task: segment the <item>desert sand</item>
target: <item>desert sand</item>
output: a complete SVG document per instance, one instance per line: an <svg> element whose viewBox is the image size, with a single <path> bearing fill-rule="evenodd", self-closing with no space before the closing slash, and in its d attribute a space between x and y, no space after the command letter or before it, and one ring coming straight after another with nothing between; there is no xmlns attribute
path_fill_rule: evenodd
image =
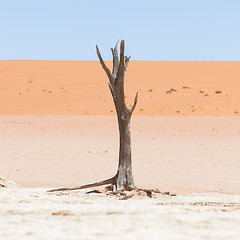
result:
<svg viewBox="0 0 240 240"><path fill-rule="evenodd" d="M126 239L198 239L239 239L240 231L239 225L240 219L240 195L226 195L214 193L204 194L195 194L172 197L163 196L155 199L145 198L140 200L132 199L125 201L118 200L114 197L107 197L103 194L86 194L82 191L47 194L45 189L30 188L26 189L13 187L15 188L6 188L0 191L1 204L0 213L0 222L1 226L0 235L1 239L52 239L56 240L75 239L111 239L115 240Z"/></svg>
<svg viewBox="0 0 240 240"><path fill-rule="evenodd" d="M208 115L215 116L236 116L240 115L240 85L239 81L240 77L240 62L162 62L140 61L130 61L125 79L125 85L126 101L129 105L133 103L135 92L139 90L139 103L134 115L171 116L204 116ZM92 115L114 115L114 107L108 87L108 80L98 61L50 61L10 60L8 61L0 61L0 114L49 114ZM108 65L111 69L112 62L107 62Z"/></svg>
<svg viewBox="0 0 240 240"><path fill-rule="evenodd" d="M240 117L165 117L135 116L132 120L132 146L133 168L136 185L140 187L156 187L164 191L170 191L179 194L202 192L216 192L240 194L240 177L239 173L240 159L240 125L239 127ZM16 182L24 187L41 187L74 186L94 182L112 177L116 172L118 161L118 129L116 117L112 116L20 116L9 115L11 116L0 116L1 175Z"/></svg>
<svg viewBox="0 0 240 240"><path fill-rule="evenodd" d="M55 187L71 187L94 182L111 177L115 174L118 162L118 127L113 105L105 74L97 61L48 61L10 60L0 62L0 151L1 155L0 186L0 239L121 239L239 239L240 212L240 92L240 62L130 62L126 76L126 102L131 105L136 91L139 91L139 101L131 123L132 139L133 172L136 186L146 188L157 188L162 192L169 191L177 196L169 196L161 193L151 198L135 196L125 201L115 196L106 196L104 188L97 188L101 193L86 194L89 190L70 192L47 193L48 189Z"/></svg>

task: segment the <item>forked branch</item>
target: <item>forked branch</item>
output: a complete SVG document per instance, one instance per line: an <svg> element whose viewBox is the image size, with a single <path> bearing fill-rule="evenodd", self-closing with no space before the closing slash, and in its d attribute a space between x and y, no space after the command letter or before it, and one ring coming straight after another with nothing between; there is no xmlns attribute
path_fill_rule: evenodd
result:
<svg viewBox="0 0 240 240"><path fill-rule="evenodd" d="M125 57L125 63L124 70L127 71L127 67L130 59L131 57L132 56L127 57L126 55Z"/></svg>
<svg viewBox="0 0 240 240"><path fill-rule="evenodd" d="M117 48L119 40L118 42L117 40L117 42L114 49L112 47L111 49L113 57L113 69L112 73L114 80L117 76L119 65L119 60Z"/></svg>
<svg viewBox="0 0 240 240"><path fill-rule="evenodd" d="M103 59L102 58L102 57L97 45L96 44L96 49L97 53L100 63L102 66L102 67L106 73L108 77L110 82L113 83L114 81L113 75L112 74L108 68L107 67Z"/></svg>
<svg viewBox="0 0 240 240"><path fill-rule="evenodd" d="M124 40L121 41L120 50L120 59L118 71L117 76L117 81L121 80L121 81L123 85L124 70L125 64L124 49Z"/></svg>
<svg viewBox="0 0 240 240"><path fill-rule="evenodd" d="M116 97L115 96L114 90L110 82L108 84L113 98L114 102L115 102Z"/></svg>
<svg viewBox="0 0 240 240"><path fill-rule="evenodd" d="M135 108L137 104L138 96L138 91L135 96L134 103L131 109L130 110L130 114L132 114L135 109Z"/></svg>

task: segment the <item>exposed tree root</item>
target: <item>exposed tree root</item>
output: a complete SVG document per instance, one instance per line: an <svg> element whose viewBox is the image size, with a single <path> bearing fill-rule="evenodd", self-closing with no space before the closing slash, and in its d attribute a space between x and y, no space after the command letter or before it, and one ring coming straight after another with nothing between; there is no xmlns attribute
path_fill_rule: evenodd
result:
<svg viewBox="0 0 240 240"><path fill-rule="evenodd" d="M136 188L137 191L141 191L146 192L147 196L151 198L152 198L152 194L153 192L156 193L162 193L157 189L150 189L140 188Z"/></svg>
<svg viewBox="0 0 240 240"><path fill-rule="evenodd" d="M116 181L117 175L115 175L115 176L109 179L102 181L94 183L81 186L77 187L69 188L61 188L49 190L47 192L65 191L77 190L89 188L94 187L96 187L108 184L114 184Z"/></svg>
<svg viewBox="0 0 240 240"><path fill-rule="evenodd" d="M124 196L125 197L118 199L121 200L128 200L128 199L133 197L134 195L135 194L131 194Z"/></svg>
<svg viewBox="0 0 240 240"><path fill-rule="evenodd" d="M101 193L100 191L96 190L92 190L85 193L86 194L98 193L96 194Z"/></svg>
<svg viewBox="0 0 240 240"><path fill-rule="evenodd" d="M121 196L126 196L127 194L123 192L115 191L110 191L106 193L109 195L114 195L118 197Z"/></svg>
<svg viewBox="0 0 240 240"><path fill-rule="evenodd" d="M153 189L138 188L136 186L136 190L139 191L141 191L146 192L147 196L151 198L153 193L160 193L164 195L173 196L171 197L176 196L176 194L168 192L162 192L158 189L157 188Z"/></svg>
<svg viewBox="0 0 240 240"><path fill-rule="evenodd" d="M109 195L114 195L120 199L118 200L126 200L133 197L135 195L133 194L128 194L122 191L118 191L116 188L116 184L117 174L115 176L109 179L102 181L94 183L81 186L77 187L69 188L61 188L49 190L47 192L66 191L77 190L84 189L101 186L109 184L111 184L105 187L108 196ZM138 192L145 192L148 197L151 198L157 195L154 195L155 193L169 196L176 196L176 194L172 194L169 192L162 192L158 189L157 188L153 189L149 189L134 187L136 188L131 190L135 190ZM100 193L99 191L95 190L91 191L86 193Z"/></svg>

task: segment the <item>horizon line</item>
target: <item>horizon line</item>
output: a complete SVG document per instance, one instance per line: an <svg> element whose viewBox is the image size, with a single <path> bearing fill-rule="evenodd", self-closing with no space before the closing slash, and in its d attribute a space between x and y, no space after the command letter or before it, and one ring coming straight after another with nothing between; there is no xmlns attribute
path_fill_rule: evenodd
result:
<svg viewBox="0 0 240 240"><path fill-rule="evenodd" d="M240 60L132 60L129 62L240 62ZM0 61L51 61L72 62L92 62L96 61L99 62L99 60L66 60L48 59L0 59ZM111 60L103 60L106 61L113 61Z"/></svg>

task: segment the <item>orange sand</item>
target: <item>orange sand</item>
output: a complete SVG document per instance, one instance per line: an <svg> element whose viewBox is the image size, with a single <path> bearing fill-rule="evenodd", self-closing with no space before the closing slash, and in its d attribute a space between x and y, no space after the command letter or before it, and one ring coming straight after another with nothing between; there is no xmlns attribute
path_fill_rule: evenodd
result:
<svg viewBox="0 0 240 240"><path fill-rule="evenodd" d="M235 116L240 114L240 62L171 62L131 61L126 74L126 100L128 104L132 104L136 91L139 91L139 101L134 115L182 115L199 116L203 115L222 116ZM6 61L0 61L0 114L47 114L110 115L114 115L114 108L110 93L107 84L108 80L98 61L44 61L22 60L8 60ZM177 90L170 93L165 93L171 89ZM111 62L106 63L111 67ZM216 93L219 89L222 93Z"/></svg>

